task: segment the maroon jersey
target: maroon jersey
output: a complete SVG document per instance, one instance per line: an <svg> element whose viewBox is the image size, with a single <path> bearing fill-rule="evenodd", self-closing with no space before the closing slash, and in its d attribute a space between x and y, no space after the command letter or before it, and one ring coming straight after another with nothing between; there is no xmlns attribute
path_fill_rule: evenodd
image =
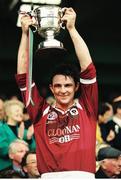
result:
<svg viewBox="0 0 121 180"><path fill-rule="evenodd" d="M98 96L97 86L96 79L96 73L94 65L90 64L86 70L80 74L80 79L81 87L80 85L81 95L77 102L75 102L73 106L65 112L55 107L53 107L47 104L45 99L40 96L36 86L33 81L32 88L32 98L35 104L34 107L30 104L27 108L29 114L33 122L36 142L36 149L38 168L40 174L48 172L69 171L77 170L80 171L85 171L95 173L95 150L96 136L95 138L96 131L96 127ZM26 86L25 88L26 81L26 74L22 74L16 76L17 81L21 91L24 103L26 104L25 99Z"/></svg>

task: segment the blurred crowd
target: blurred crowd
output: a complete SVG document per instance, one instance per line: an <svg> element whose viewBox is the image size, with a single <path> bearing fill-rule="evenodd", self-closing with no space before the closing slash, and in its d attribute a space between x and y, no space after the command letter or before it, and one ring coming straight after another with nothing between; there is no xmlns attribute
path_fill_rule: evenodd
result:
<svg viewBox="0 0 121 180"><path fill-rule="evenodd" d="M99 103L98 114L98 119L96 137L96 178L121 178L121 96L120 94L112 98L111 102L103 102Z"/></svg>
<svg viewBox="0 0 121 180"><path fill-rule="evenodd" d="M15 96L8 99L4 99L1 95L0 100L0 178L41 178L37 168L36 153L36 146L34 134L34 129L28 114L22 102ZM95 178L121 178L121 119L121 96L119 95L113 98L111 102L100 102L99 107L97 123L96 142L96 153L95 157L96 161L96 171ZM55 101L53 97L48 97L47 99L48 103L53 104ZM74 100L77 101L77 99Z"/></svg>
<svg viewBox="0 0 121 180"><path fill-rule="evenodd" d="M34 177L34 178L39 176L39 173L37 169L36 154L35 149L36 151L36 145L34 135L34 131L33 126L29 117L28 113L27 113L23 103L15 96L9 99L5 99L5 101L1 96L0 101L0 177L3 178L19 178L26 177L30 178Z"/></svg>

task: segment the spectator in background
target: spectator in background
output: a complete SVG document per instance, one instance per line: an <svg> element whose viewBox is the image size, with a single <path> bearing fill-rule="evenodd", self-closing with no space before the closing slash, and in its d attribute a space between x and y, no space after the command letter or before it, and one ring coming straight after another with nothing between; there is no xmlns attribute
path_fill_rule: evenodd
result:
<svg viewBox="0 0 121 180"><path fill-rule="evenodd" d="M33 132L29 132L29 138L28 135L27 131L24 127L23 118L23 110L24 106L22 102L17 100L7 100L9 101L5 101L4 105L6 117L6 122L2 123L0 127L0 170L3 170L11 165L11 162L9 158L8 157L8 148L11 142L18 138L20 139L24 139L25 141L29 143L29 148L31 149L35 149L35 141L33 136Z"/></svg>
<svg viewBox="0 0 121 180"><path fill-rule="evenodd" d="M98 129L96 130L100 131L101 135L101 139L102 138L104 142L106 142L106 138L107 138L109 132L107 128L107 122L112 118L113 114L113 110L111 104L110 104L106 102L105 103L101 103L99 104L98 113L98 126L99 130Z"/></svg>
<svg viewBox="0 0 121 180"><path fill-rule="evenodd" d="M116 101L112 103L113 109L114 114L112 118L107 124L109 134L107 138L106 139L107 143L111 145L111 146L120 150L121 150L121 100L117 101Z"/></svg>
<svg viewBox="0 0 121 180"><path fill-rule="evenodd" d="M13 175L17 174L17 172L20 177L25 177L25 174L21 167L21 163L22 159L27 151L29 150L28 144L24 141L19 139L17 139L15 140L10 144L9 149L8 157L10 158L11 162L11 166L10 166L6 169L0 172L0 177L9 177L9 178ZM10 174L10 177L9 176Z"/></svg>
<svg viewBox="0 0 121 180"><path fill-rule="evenodd" d="M4 109L4 102L1 98L0 101L0 121L3 121L5 116Z"/></svg>
<svg viewBox="0 0 121 180"><path fill-rule="evenodd" d="M18 139L17 139L11 143L9 147L9 151L8 155L9 153L9 158L11 159L12 163L12 169L16 172L18 172L21 176L25 177L25 174L22 169L21 164L23 158L27 151L28 153L29 149L28 145L25 141Z"/></svg>
<svg viewBox="0 0 121 180"><path fill-rule="evenodd" d="M40 175L37 168L37 164L36 153L35 151L30 151L26 153L22 160L22 163L21 164L23 169L26 174L26 177L31 178L36 178L40 177Z"/></svg>
<svg viewBox="0 0 121 180"><path fill-rule="evenodd" d="M120 155L121 157L121 151L120 151L116 149L111 147L112 146L106 146L108 147L104 147L100 149L97 156L97 160L99 161L100 167L97 171L95 175L96 178L116 178L120 177L121 170L121 166L119 160Z"/></svg>

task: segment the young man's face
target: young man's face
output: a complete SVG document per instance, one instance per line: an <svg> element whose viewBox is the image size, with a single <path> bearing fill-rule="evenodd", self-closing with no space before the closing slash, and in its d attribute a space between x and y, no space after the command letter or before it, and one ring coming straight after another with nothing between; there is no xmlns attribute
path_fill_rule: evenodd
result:
<svg viewBox="0 0 121 180"><path fill-rule="evenodd" d="M24 168L25 172L27 172L30 178L31 177L38 177L39 175L38 168L37 170L37 165L36 154L29 154L27 157L26 162L26 166Z"/></svg>
<svg viewBox="0 0 121 180"><path fill-rule="evenodd" d="M50 88L56 100L56 106L60 108L67 107L67 108L71 106L73 103L74 99L74 95L77 90L79 85L76 86L74 81L72 77L61 75L55 75L53 78L52 85L50 85Z"/></svg>

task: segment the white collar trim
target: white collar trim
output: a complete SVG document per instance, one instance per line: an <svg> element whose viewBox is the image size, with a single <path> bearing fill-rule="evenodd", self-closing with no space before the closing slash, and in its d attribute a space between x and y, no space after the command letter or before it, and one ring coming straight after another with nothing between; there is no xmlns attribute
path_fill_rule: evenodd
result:
<svg viewBox="0 0 121 180"><path fill-rule="evenodd" d="M113 121L118 125L121 127L121 119L115 116L113 116Z"/></svg>
<svg viewBox="0 0 121 180"><path fill-rule="evenodd" d="M80 102L74 102L74 103L70 108L65 111L62 110L56 107L54 106L56 105L53 105L53 109L54 107L55 109L63 114L67 113L71 108L71 107L75 106L80 109L82 110L82 106L78 103Z"/></svg>

